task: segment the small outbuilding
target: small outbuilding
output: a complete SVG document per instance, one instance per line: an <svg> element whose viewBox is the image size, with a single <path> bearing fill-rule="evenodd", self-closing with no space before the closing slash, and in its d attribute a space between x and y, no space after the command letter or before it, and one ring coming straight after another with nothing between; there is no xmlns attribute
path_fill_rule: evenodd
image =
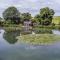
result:
<svg viewBox="0 0 60 60"><path fill-rule="evenodd" d="M24 23L24 30L25 32L29 32L32 28L31 24L33 23L29 20L25 20Z"/></svg>

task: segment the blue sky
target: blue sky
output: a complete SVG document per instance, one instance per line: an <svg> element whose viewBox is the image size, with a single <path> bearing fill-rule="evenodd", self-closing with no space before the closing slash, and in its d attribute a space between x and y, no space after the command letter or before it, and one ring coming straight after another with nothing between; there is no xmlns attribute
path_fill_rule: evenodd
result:
<svg viewBox="0 0 60 60"><path fill-rule="evenodd" d="M60 15L60 0L0 0L0 16L2 16L3 11L7 8L11 6L15 6L19 11L23 13L24 12L30 12L32 15L33 16L39 13L40 9L44 7L49 7L55 10L55 15L58 16Z"/></svg>

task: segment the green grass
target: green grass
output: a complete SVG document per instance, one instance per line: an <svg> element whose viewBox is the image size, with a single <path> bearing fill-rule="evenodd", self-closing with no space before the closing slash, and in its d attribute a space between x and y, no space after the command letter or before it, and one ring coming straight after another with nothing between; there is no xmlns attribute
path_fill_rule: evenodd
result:
<svg viewBox="0 0 60 60"><path fill-rule="evenodd" d="M19 36L16 38L21 41L20 42L31 44L36 45L42 45L40 44L44 45L46 44L50 45L48 44L54 43L60 40L60 36L59 35L47 34L38 34L34 35L30 34L29 35L25 35Z"/></svg>
<svg viewBox="0 0 60 60"><path fill-rule="evenodd" d="M54 16L52 22L52 23L56 24L60 24L60 16Z"/></svg>

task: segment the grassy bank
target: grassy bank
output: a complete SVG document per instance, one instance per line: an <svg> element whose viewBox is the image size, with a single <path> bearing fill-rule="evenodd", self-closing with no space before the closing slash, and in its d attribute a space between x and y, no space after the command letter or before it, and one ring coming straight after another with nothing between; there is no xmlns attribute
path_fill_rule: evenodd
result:
<svg viewBox="0 0 60 60"><path fill-rule="evenodd" d="M21 41L19 42L22 42L35 45L44 45L47 44L45 45L49 44L48 45L52 43L54 43L60 40L60 36L59 35L47 34L38 34L34 35L30 34L29 35L25 35L19 36L16 38Z"/></svg>

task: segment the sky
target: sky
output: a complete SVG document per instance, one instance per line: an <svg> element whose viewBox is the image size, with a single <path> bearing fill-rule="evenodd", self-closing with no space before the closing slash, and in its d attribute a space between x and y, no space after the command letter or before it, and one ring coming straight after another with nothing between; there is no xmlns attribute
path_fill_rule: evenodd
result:
<svg viewBox="0 0 60 60"><path fill-rule="evenodd" d="M2 18L2 14L4 10L11 6L15 6L20 12L25 13L23 12L28 12L32 14L32 16L34 16L39 13L40 9L46 7L50 7L48 8L54 9L55 13L55 16L60 16L60 0L0 0L0 15Z"/></svg>

